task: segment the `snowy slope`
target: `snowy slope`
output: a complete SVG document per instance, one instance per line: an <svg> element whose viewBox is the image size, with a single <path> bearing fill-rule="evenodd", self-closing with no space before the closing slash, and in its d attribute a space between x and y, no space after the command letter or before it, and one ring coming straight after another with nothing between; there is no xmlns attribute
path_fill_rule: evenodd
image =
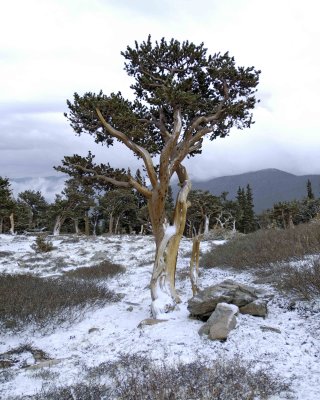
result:
<svg viewBox="0 0 320 400"><path fill-rule="evenodd" d="M0 273L30 273L45 276L52 276L80 266L88 266L97 264L95 254L103 254L112 262L119 263L126 267L126 273L107 280L106 285L115 292L124 294L122 300L87 313L81 321L69 327L58 327L54 332L44 335L29 329L17 335L2 334L0 340L0 354L27 342L47 352L52 359L58 360L56 365L50 367L51 383L62 385L72 384L84 378L86 368L96 366L105 361L115 359L119 353L137 353L143 355L149 354L153 360L161 360L165 359L169 362L190 361L203 357L215 359L222 355L231 358L236 354L248 360L257 360L259 364L267 369L271 368L281 376L291 380L295 399L315 400L320 398L320 338L312 327L314 323L312 316L303 318L296 310L289 311L277 292L269 305L269 316L265 319L244 315L238 316L238 326L224 343L211 341L197 334L202 322L188 318L187 301L192 295L191 286L186 272L188 268L189 258L184 256L191 250L191 241L183 238L178 262L177 287L182 300L179 309L167 316L168 321L156 325L139 327L139 323L146 318L150 318L150 292L148 288L151 275L154 245L151 237L133 236L122 236L87 238L82 238L76 243L72 243L65 237L51 238L57 249L44 256L38 255L33 262L27 261L36 255L30 246L34 241L34 237L0 235ZM9 396L30 395L39 391L47 384L42 375L32 370L20 369L16 367L10 379L1 383L0 398L5 399ZM240 273L218 268L202 271L199 281L201 288L230 278L245 283L252 284L254 277L247 273ZM281 333L260 330L262 325L279 329ZM208 241L201 244L201 251L209 249L213 243ZM270 286L262 286L271 291Z"/></svg>

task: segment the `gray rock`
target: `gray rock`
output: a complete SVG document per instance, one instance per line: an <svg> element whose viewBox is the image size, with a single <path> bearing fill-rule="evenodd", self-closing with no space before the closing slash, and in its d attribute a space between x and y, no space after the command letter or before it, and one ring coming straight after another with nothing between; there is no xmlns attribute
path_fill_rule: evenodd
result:
<svg viewBox="0 0 320 400"><path fill-rule="evenodd" d="M240 307L246 306L246 305L255 301L260 297L265 296L265 292L250 286L238 283L231 280L226 280L219 284L214 285L200 291L192 298L188 302L188 309L191 315L199 318L205 320L210 316L215 309L218 303L230 303Z"/></svg>
<svg viewBox="0 0 320 400"><path fill-rule="evenodd" d="M155 325L164 322L169 321L165 319L160 319L148 318L143 320L138 324L138 328L141 328L148 325Z"/></svg>
<svg viewBox="0 0 320 400"><path fill-rule="evenodd" d="M260 328L263 332L268 332L266 331L278 333L281 334L281 330L278 328L276 328L271 326L267 326L261 325Z"/></svg>
<svg viewBox="0 0 320 400"><path fill-rule="evenodd" d="M235 305L224 303L219 303L214 311L208 320L204 325L199 331L199 335L207 334L211 340L226 340L231 330L235 328L237 323L236 316L239 312L239 308Z"/></svg>
<svg viewBox="0 0 320 400"><path fill-rule="evenodd" d="M264 300L258 299L242 307L240 307L240 313L244 314L248 314L253 316L266 317L268 312L267 306L267 302Z"/></svg>
<svg viewBox="0 0 320 400"><path fill-rule="evenodd" d="M99 331L99 328L93 327L89 329L88 332L89 334Z"/></svg>

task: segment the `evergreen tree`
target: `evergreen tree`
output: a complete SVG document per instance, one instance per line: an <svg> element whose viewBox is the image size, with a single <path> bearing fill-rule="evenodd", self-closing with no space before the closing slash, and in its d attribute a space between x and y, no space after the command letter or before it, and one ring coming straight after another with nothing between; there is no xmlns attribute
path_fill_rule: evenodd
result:
<svg viewBox="0 0 320 400"><path fill-rule="evenodd" d="M249 233L254 231L256 226L255 219L254 209L253 198L252 190L249 184L248 184L246 188L245 200L244 221L244 233Z"/></svg>
<svg viewBox="0 0 320 400"><path fill-rule="evenodd" d="M254 231L256 227L252 190L248 183L246 189L239 187L237 193L237 197L236 197L238 205L237 210L238 208L236 219L236 226L239 231L243 233L249 233Z"/></svg>
<svg viewBox="0 0 320 400"><path fill-rule="evenodd" d="M308 178L307 185L307 198L310 200L314 199L314 193L313 193L311 181Z"/></svg>
<svg viewBox="0 0 320 400"><path fill-rule="evenodd" d="M7 222L10 218L11 223L10 225L12 225L13 212L15 206L15 202L13 198L9 180L8 178L4 178L0 177L0 235L3 231L3 227L6 218ZM11 227L11 233L14 233L13 230L12 226Z"/></svg>
<svg viewBox="0 0 320 400"><path fill-rule="evenodd" d="M36 229L45 228L48 222L47 217L48 208L48 204L41 192L32 190L27 190L18 194L18 199L26 209L28 213L28 229Z"/></svg>
<svg viewBox="0 0 320 400"><path fill-rule="evenodd" d="M110 166L102 172L101 165L82 161L76 156L67 158L61 171L68 173L71 169L78 169L86 176L123 188L134 188L147 198L149 215L156 246L156 255L150 284L152 301L152 312L154 316L173 310L179 299L175 287L176 264L180 241L185 227L188 202L187 200L191 185L187 170L183 163L187 157L200 154L206 137L212 140L229 134L233 127L241 129L250 127L252 123L252 111L256 103L255 94L260 72L253 67L237 67L234 58L227 53L208 55L203 43L198 45L186 41L181 43L173 39L167 42L164 38L153 43L150 36L142 43L135 42L133 47L128 46L122 54L125 59L125 71L133 80L131 87L134 93L133 101L126 100L120 92L108 94L87 92L83 95L75 94L72 102L66 101L70 112L66 115L76 133L80 135L85 133L93 136L96 142L111 146L118 140L141 159L148 176L148 187L140 184L125 170L120 177L115 176L114 171ZM174 212L174 226L170 229L167 224L166 201L170 181L175 175L179 181L180 187Z"/></svg>

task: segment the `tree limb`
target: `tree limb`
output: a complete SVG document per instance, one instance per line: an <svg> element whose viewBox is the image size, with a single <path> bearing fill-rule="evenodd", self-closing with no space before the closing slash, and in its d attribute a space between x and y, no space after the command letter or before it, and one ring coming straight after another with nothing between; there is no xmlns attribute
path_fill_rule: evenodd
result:
<svg viewBox="0 0 320 400"><path fill-rule="evenodd" d="M110 135L116 138L124 144L131 150L136 154L142 157L152 186L155 187L157 183L157 177L156 172L153 165L152 159L148 151L142 147L138 145L128 138L125 134L111 126L105 119L102 114L98 107L96 110L97 114L101 122Z"/></svg>

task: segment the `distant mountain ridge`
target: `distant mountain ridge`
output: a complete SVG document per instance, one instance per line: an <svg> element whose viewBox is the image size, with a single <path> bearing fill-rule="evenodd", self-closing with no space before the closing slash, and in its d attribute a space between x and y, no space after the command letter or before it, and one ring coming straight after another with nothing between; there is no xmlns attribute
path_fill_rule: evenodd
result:
<svg viewBox="0 0 320 400"><path fill-rule="evenodd" d="M320 175L314 174L299 176L276 169L264 169L259 171L243 173L238 175L225 176L203 181L192 180L192 188L195 189L207 190L215 195L219 195L223 192L228 192L228 199L234 199L239 186L244 188L249 183L253 191L255 210L257 214L272 207L274 203L281 201L290 201L295 199L299 200L304 198L307 194L306 184L308 179L311 181L314 194L317 198L320 197ZM52 176L37 178L22 178L10 179L15 197L20 192L27 190L40 190L48 201L54 201L55 193L61 193L64 186L64 181L68 178L62 174L58 176ZM176 195L177 189L173 184L173 191Z"/></svg>
<svg viewBox="0 0 320 400"><path fill-rule="evenodd" d="M204 181L192 181L192 188L195 189L207 190L215 195L219 195L223 192L228 192L228 199L235 199L238 187L245 187L248 183L253 191L255 210L256 214L272 207L275 202L283 201L300 200L307 196L307 180L311 180L313 192L316 198L320 196L320 175L307 175L299 176L276 169L264 169L258 171L245 173L237 175L219 177Z"/></svg>

